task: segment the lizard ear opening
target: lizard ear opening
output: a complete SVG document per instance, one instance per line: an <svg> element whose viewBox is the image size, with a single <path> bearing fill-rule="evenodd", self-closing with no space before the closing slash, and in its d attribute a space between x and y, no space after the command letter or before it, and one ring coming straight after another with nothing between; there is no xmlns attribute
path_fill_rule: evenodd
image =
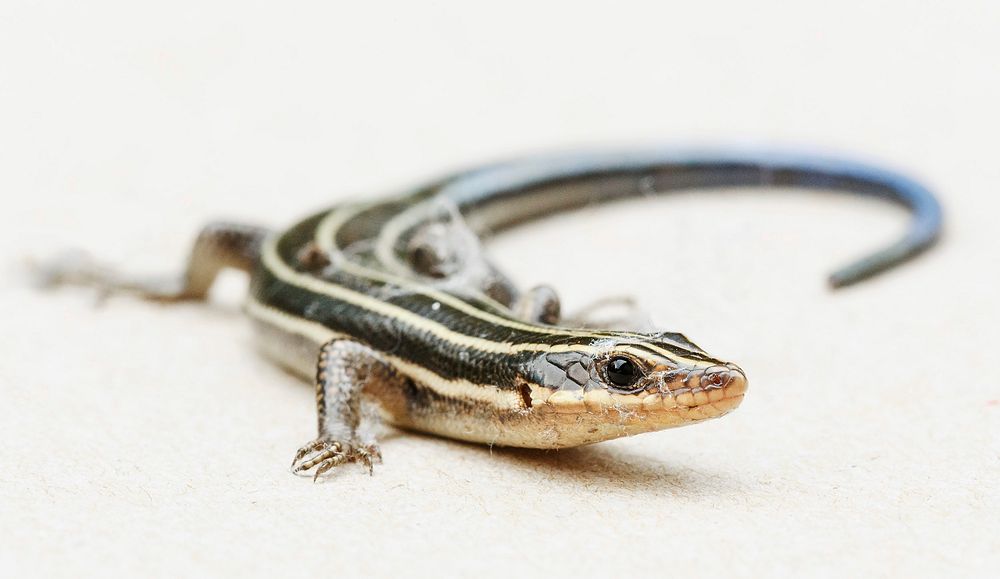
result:
<svg viewBox="0 0 1000 579"><path fill-rule="evenodd" d="M532 403L531 392L530 386L526 384L522 384L518 386L518 391L521 397L524 409L531 409L533 405Z"/></svg>

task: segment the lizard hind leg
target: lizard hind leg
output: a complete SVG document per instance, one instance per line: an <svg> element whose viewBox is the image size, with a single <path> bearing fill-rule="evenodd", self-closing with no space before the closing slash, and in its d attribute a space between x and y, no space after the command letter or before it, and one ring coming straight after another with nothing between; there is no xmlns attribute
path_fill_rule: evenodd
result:
<svg viewBox="0 0 1000 579"><path fill-rule="evenodd" d="M150 300L165 301L204 300L220 271L226 268L232 268L249 271L257 260L263 241L268 234L267 230L259 227L225 222L213 222L202 229L191 250L185 271L180 275L160 277L142 277L124 274L97 262L82 252L69 252L47 262L34 265L36 285L45 288L63 285L79 285L95 287L104 295L122 292L133 293Z"/></svg>
<svg viewBox="0 0 1000 579"><path fill-rule="evenodd" d="M321 347L316 372L316 398L318 421L318 437L300 448L293 459L291 469L295 475L309 476L311 470L314 481L339 465L354 462L366 467L370 475L373 471L373 464L381 461L381 453L372 434L366 431L364 420L372 420L370 409L365 403L364 397L373 390L379 390L405 380L383 361L379 353L359 342L348 339L336 338Z"/></svg>
<svg viewBox="0 0 1000 579"><path fill-rule="evenodd" d="M513 304L511 309L518 318L534 323L554 325L560 322L561 314L561 307L558 295L553 288L547 285L541 285L533 288L519 297Z"/></svg>

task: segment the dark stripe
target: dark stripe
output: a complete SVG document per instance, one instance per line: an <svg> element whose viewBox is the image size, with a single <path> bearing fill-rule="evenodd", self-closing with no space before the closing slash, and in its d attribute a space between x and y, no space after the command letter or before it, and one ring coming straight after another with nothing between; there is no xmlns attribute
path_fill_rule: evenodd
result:
<svg viewBox="0 0 1000 579"><path fill-rule="evenodd" d="M516 377L522 366L538 353L527 352L513 355L502 355L473 348L467 348L439 338L422 329L406 325L398 319L383 316L323 294L317 294L282 281L265 268L261 268L255 276L250 295L263 303L294 316L317 322L334 331L352 336L376 349L424 367L447 379L461 378L478 383L495 385L502 388L514 388Z"/></svg>
<svg viewBox="0 0 1000 579"><path fill-rule="evenodd" d="M578 336L547 332L536 332L483 321L441 302L430 296L415 292L411 289L339 272L333 267L315 276L319 279L380 300L442 325L457 333L494 342L517 344L532 343L550 345L590 345L594 340L607 339L638 341L655 340L656 345L676 355L706 361L713 361L707 356L689 349L671 339L656 339L651 336L628 332L593 331L584 336ZM314 230L327 214L311 216L288 231L278 242L278 254L291 268L308 275L313 275L295 262L301 246L314 240ZM490 306L471 297L449 293L453 298L462 300L474 307L522 326L526 324L509 313ZM325 299L333 299L323 294L311 294L309 304L314 308ZM290 313L310 319L313 313L291 309ZM365 310L365 315L371 316L378 315ZM360 214L357 219L368 219Z"/></svg>

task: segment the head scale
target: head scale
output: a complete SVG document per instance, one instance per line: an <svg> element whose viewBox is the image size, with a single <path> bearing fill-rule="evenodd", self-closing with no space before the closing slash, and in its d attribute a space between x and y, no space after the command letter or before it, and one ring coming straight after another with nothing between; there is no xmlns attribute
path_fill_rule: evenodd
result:
<svg viewBox="0 0 1000 579"><path fill-rule="evenodd" d="M524 376L531 412L543 420L549 419L555 434L567 445L593 442L625 435L677 426L720 416L732 410L741 402L747 386L746 376L738 366L711 357L681 334L662 332L653 334L609 333L568 340L533 358Z"/></svg>

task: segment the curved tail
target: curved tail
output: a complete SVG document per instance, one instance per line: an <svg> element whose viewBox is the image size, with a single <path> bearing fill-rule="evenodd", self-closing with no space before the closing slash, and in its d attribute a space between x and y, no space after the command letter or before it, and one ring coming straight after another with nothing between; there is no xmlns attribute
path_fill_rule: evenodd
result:
<svg viewBox="0 0 1000 579"><path fill-rule="evenodd" d="M687 189L730 187L795 187L840 191L883 198L904 205L913 214L910 227L901 239L836 271L829 276L830 286L837 288L853 284L882 272L918 255L934 244L942 228L942 213L939 202L927 188L903 175L862 163L829 157L742 150L660 150L596 153L536 157L498 164L460 174L443 182L435 193L451 198L476 232L487 235L551 213L616 199Z"/></svg>

